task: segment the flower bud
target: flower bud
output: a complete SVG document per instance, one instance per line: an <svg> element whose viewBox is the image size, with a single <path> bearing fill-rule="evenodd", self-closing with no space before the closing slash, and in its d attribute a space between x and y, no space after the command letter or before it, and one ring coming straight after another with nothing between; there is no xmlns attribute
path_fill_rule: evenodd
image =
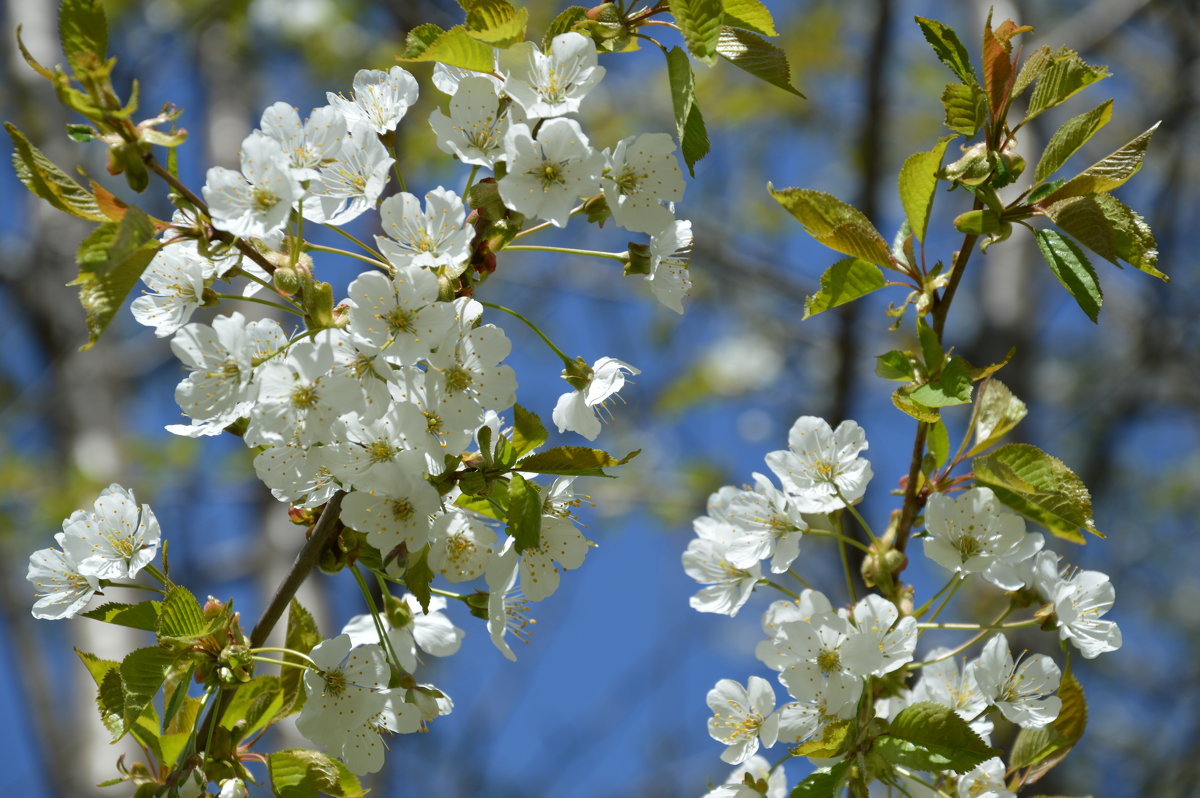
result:
<svg viewBox="0 0 1200 798"><path fill-rule="evenodd" d="M302 280L300 275L297 270L289 266L277 267L272 277L272 281L276 291L283 296L292 296L300 292L302 288Z"/></svg>

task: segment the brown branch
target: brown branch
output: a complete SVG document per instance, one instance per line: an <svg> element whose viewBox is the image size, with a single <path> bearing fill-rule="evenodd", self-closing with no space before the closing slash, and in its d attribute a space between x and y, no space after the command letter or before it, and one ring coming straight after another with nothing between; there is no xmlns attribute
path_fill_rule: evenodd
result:
<svg viewBox="0 0 1200 798"><path fill-rule="evenodd" d="M190 190L158 162L152 153L148 152L143 159L147 166L190 203L211 220L211 216L207 204ZM261 267L269 274L274 274L275 266L256 249L246 241L224 231L214 230L214 237L223 242L234 246L245 256Z"/></svg>

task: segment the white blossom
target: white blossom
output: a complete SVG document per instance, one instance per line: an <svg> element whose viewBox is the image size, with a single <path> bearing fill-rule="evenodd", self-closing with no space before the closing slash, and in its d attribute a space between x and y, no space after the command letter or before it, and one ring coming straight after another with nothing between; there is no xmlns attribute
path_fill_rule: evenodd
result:
<svg viewBox="0 0 1200 798"><path fill-rule="evenodd" d="M346 525L366 535L369 542L385 555L403 542L411 550L419 549L428 539L431 515L441 506L437 491L425 480L420 453L410 451L397 454L391 462L381 464L371 473L370 489L350 492L343 501L341 516Z"/></svg>
<svg viewBox="0 0 1200 798"><path fill-rule="evenodd" d="M193 313L204 301L205 278L211 276L215 268L211 261L200 257L193 248L176 245L166 245L157 252L140 278L150 291L134 299L131 305L132 314L139 323L154 328L156 337L167 337L187 323Z"/></svg>
<svg viewBox="0 0 1200 798"><path fill-rule="evenodd" d="M956 795L960 798L1016 798L1016 794L1007 788L1005 778L1005 764L999 757L992 757L967 773L959 777L956 788Z"/></svg>
<svg viewBox="0 0 1200 798"><path fill-rule="evenodd" d="M553 593L559 585L559 569L570 570L580 567L591 544L577 529L571 519L554 516L542 516L539 546L524 549L521 553L520 580L526 598L531 601L540 601Z"/></svg>
<svg viewBox="0 0 1200 798"><path fill-rule="evenodd" d="M698 537L692 540L682 556L684 570L692 579L706 586L689 599L690 606L700 612L709 612L734 616L747 601L761 575L760 564L754 563L750 568L738 568L729 561L729 550L736 540L736 531L724 525L708 525L697 523L695 527Z"/></svg>
<svg viewBox="0 0 1200 798"><path fill-rule="evenodd" d="M682 172L674 155L675 142L667 133L650 133L622 139L613 150L603 174L602 188L615 222L626 230L654 235L663 232L674 220L674 214L669 203L682 199L684 188Z"/></svg>
<svg viewBox="0 0 1200 798"><path fill-rule="evenodd" d="M387 236L376 236L376 243L389 262L398 268L419 267L436 270L440 268L450 277L461 275L467 266L474 229L465 225L466 212L462 201L454 191L439 187L426 194L424 212L419 198L406 192L388 197L380 206L381 225Z"/></svg>
<svg viewBox="0 0 1200 798"><path fill-rule="evenodd" d="M599 189L599 176L604 166L604 156L589 146L588 140L574 120L550 119L541 126L536 139L525 124L512 124L505 137L505 155L508 172L497 184L504 205L522 214L547 220L559 227L566 227L572 207L579 197L594 195Z"/></svg>
<svg viewBox="0 0 1200 798"><path fill-rule="evenodd" d="M447 605L446 599L439 596L430 597L428 613L423 610L415 596L406 594L399 599L408 618L403 626L393 626L387 613L380 616L379 621L383 626L389 641L399 660L399 665L410 673L416 670L418 662L418 649L433 656L444 657L453 655L460 647L464 632L453 624L443 612ZM344 626L341 633L349 635L354 646L380 643L376 620L371 614L353 616Z"/></svg>
<svg viewBox="0 0 1200 798"><path fill-rule="evenodd" d="M1040 728L1052 722L1058 715L1062 702L1058 697L1049 695L1057 689L1061 678L1061 671L1050 657L1040 654L1027 655L1018 664L1014 662L1007 640L1003 634L996 634L986 644L979 658L973 661L970 666L979 689L989 704L997 707L1006 719L1024 728Z"/></svg>
<svg viewBox="0 0 1200 798"><path fill-rule="evenodd" d="M1025 584L1019 573L1019 564L1038 553L1044 541L1041 535L1026 533L1024 519L1006 510L988 487L975 487L966 491L957 499L942 493L935 493L929 497L926 512L926 527L929 533L924 542L925 555L951 572L963 574L981 573L987 580L1006 590L1017 590Z"/></svg>
<svg viewBox="0 0 1200 798"><path fill-rule="evenodd" d="M771 570L775 573L786 572L799 553L799 543L807 524L785 495L760 474L753 473L754 490L739 490L729 503L727 522L738 532L738 538L729 551L731 563L744 568L768 557L772 558Z"/></svg>
<svg viewBox="0 0 1200 798"><path fill-rule="evenodd" d="M430 531L430 551L428 560L429 568L454 584L477 578L483 574L495 551L496 533L483 517L451 506L435 519Z"/></svg>
<svg viewBox="0 0 1200 798"><path fill-rule="evenodd" d="M365 351L382 351L389 361L401 365L411 365L428 356L453 325L453 310L448 304L437 302L437 279L431 272L421 269L399 269L392 279L378 272L363 272L349 285L347 307L348 323L346 328L356 345Z"/></svg>
<svg viewBox="0 0 1200 798"><path fill-rule="evenodd" d="M709 735L726 745L726 749L721 755L722 760L731 764L740 764L756 753L761 742L765 747L771 747L777 740L777 718L771 714L775 707L775 694L769 683L760 677L750 676L745 687L732 679L721 679L707 695L707 703L714 716L708 720Z"/></svg>
<svg viewBox="0 0 1200 798"><path fill-rule="evenodd" d="M588 380L581 388L561 395L557 401L551 417L560 432L575 431L589 440L594 440L600 432L601 425L595 408L604 408L606 401L617 393L625 384L625 373L640 374L640 370L622 361L609 357L602 357L590 366Z"/></svg>
<svg viewBox="0 0 1200 798"><path fill-rule="evenodd" d="M661 304L677 313L683 314L682 298L688 295L692 285L688 272L688 262L693 241L692 224L686 220L677 220L670 223L663 229L651 236L650 245L650 273L645 277L653 294Z"/></svg>
<svg viewBox="0 0 1200 798"><path fill-rule="evenodd" d="M766 463L780 479L784 489L799 511L807 513L824 513L839 509L860 500L872 475L870 463L857 454L868 446L863 429L853 420L842 421L835 432L823 419L802 415L793 425L789 433L788 449L766 454Z"/></svg>
<svg viewBox="0 0 1200 798"><path fill-rule="evenodd" d="M554 36L548 53L543 54L537 46L530 42L519 43L501 52L499 58L499 70L505 76L504 91L532 118L550 118L578 111L583 97L604 77L605 69L597 64L596 48L591 39L575 31Z"/></svg>
<svg viewBox="0 0 1200 798"><path fill-rule="evenodd" d="M295 203L303 194L303 189L290 168L288 159L278 142L259 131L254 131L243 141L241 149L241 173L222 167L213 167L208 170L202 192L210 210L213 226L239 237L264 237L282 230Z"/></svg>
<svg viewBox="0 0 1200 798"><path fill-rule="evenodd" d="M390 169L394 161L371 127L363 122L351 122L347 135L343 138L336 158L319 170L316 180L309 186L310 194L305 200L303 210L305 217L315 222L337 226L346 224L375 206L387 183Z"/></svg>
<svg viewBox="0 0 1200 798"><path fill-rule="evenodd" d="M317 177L319 169L330 164L336 159L346 132L346 124L344 115L330 105L314 109L308 120L301 121L297 109L284 102L275 102L263 112L260 122L261 131L279 144L296 178L300 180L310 180Z"/></svg>
<svg viewBox="0 0 1200 798"><path fill-rule="evenodd" d="M726 782L705 794L702 798L763 798L763 794L745 784L745 778L747 774L756 779L766 780L767 784L766 798L787 798L788 793L785 769L776 767L772 773L770 763L764 758L757 754L750 757L732 771Z"/></svg>
<svg viewBox="0 0 1200 798"><path fill-rule="evenodd" d="M356 121L366 121L379 135L394 130L409 108L416 102L418 94L418 84L411 74L399 66L394 66L387 72L363 69L358 71L353 80L353 90L349 99L331 92L326 93L328 102L342 113L350 124Z"/></svg>
<svg viewBox="0 0 1200 798"><path fill-rule="evenodd" d="M439 110L433 110L429 122L436 135L437 145L442 151L455 156L463 163L493 168L497 160L504 158L504 139L513 116L512 106L502 108L495 81L478 75L461 78L449 103L450 115L446 116Z"/></svg>
<svg viewBox="0 0 1200 798"><path fill-rule="evenodd" d="M1051 598L1053 602L1061 639L1068 640L1079 650L1084 658L1092 659L1103 653L1119 649L1122 644L1121 630L1115 622L1100 618L1112 607L1115 600L1115 591L1107 575L1097 571L1081 571L1058 584Z"/></svg>
<svg viewBox="0 0 1200 798"><path fill-rule="evenodd" d="M40 549L31 554L26 578L34 586L36 598L32 608L32 616L41 619L60 619L73 617L85 608L99 587L99 579L94 575L81 573L77 562L64 549L65 533L57 533L54 538L59 548Z"/></svg>
<svg viewBox="0 0 1200 798"><path fill-rule="evenodd" d="M148 504L138 505L132 493L118 484L114 483L102 491L93 504L93 511L77 510L64 522L62 543L64 550L77 565L80 573L103 579L132 579L154 559L161 537L159 523Z"/></svg>
<svg viewBox="0 0 1200 798"><path fill-rule="evenodd" d="M514 538L509 538L500 552L493 557L485 570L485 576L489 591L487 627L493 644L509 660L515 661L516 657L506 638L510 631L517 639L527 642L531 633L530 626L537 622L528 615L528 602L516 586L519 565Z"/></svg>

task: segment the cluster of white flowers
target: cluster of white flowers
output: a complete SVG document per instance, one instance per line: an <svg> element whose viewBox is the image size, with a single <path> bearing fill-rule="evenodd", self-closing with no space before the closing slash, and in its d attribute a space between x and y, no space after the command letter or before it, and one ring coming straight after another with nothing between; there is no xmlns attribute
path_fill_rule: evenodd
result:
<svg viewBox="0 0 1200 798"><path fill-rule="evenodd" d="M920 668L919 682L875 701L875 713L890 720L911 703L929 702L950 708L986 740L992 732L992 711L1023 728L1041 728L1056 718L1063 703L1056 695L1062 672L1049 656L1029 653L1015 662L1004 634L990 636L978 657L959 666L951 649L934 649L920 666L912 665L919 635L917 618L881 596L872 593L850 607L834 607L823 593L805 588L793 599L773 602L764 612L761 625L767 637L757 645L756 658L775 672L792 699L779 706L769 681L752 675L746 685L724 678L708 694L710 736L727 746L721 758L730 763L749 762L759 748L821 739L831 725L854 717L870 679ZM779 586L771 578L791 571L805 533L841 534L829 515L851 507L861 499L872 474L870 464L858 454L868 447L864 432L854 421L844 421L835 431L822 419L801 416L790 429L788 449L767 454L765 461L782 486L755 472L751 488L723 487L709 497L707 514L694 520L695 536L683 556L683 569L704 587L690 599L696 611L736 615L758 586ZM1114 592L1108 578L1099 572L1065 570L1040 534L1027 532L1024 519L1004 507L991 489L975 486L956 496L932 493L925 508L923 540L925 556L951 573L952 585L975 573L1021 602L1032 593L1046 603L1033 620L1052 617L1062 639L1070 642L1088 659L1121 645L1120 628L1102 617L1113 604ZM1002 762L993 759L958 779L959 794L1005 796ZM751 795L749 786L724 785L708 796Z"/></svg>
<svg viewBox="0 0 1200 798"><path fill-rule="evenodd" d="M84 609L105 581L131 580L153 560L159 546L161 534L158 522L149 506L137 504L131 492L115 483L102 491L90 511L77 509L63 524L63 532L54 535L58 548L39 549L30 556L27 578L33 585L37 596L31 612L35 618L60 619L73 617Z"/></svg>
<svg viewBox="0 0 1200 798"><path fill-rule="evenodd" d="M394 163L393 134L418 97L418 82L401 67L358 72L349 97L333 93L306 117L282 101L269 106L240 148L240 169L212 167L202 191L209 215L178 211L143 279L147 289L133 304L133 317L167 339L186 371L174 394L186 422L167 427L175 434L197 438L234 430L254 452L254 470L278 500L301 510L319 510L341 492L340 521L377 550L390 576L402 580L414 555L448 583L487 582L488 604L458 597L485 616L493 642L506 657L516 659L509 640L529 637L529 605L556 592L562 571L581 567L589 546L572 511L581 503L567 475L537 486L534 474L514 474L537 492L541 507L537 545L522 545L499 529L508 516L463 493L453 473L491 463L492 443L509 434L500 416L515 404L517 377L504 361L512 347L502 328L483 321L484 305L470 297L482 221L456 192L439 186L421 196L403 191L384 197ZM494 75L436 65L433 82L450 100L428 120L441 149L466 165L493 171L497 196L519 224L528 219L563 228L590 198L592 210L603 199L617 225L649 237L649 287L661 302L679 313L689 285L685 260L691 244L690 223L674 218L685 185L670 135L648 134L622 139L613 149L596 150L572 115L604 75L592 40L575 32L556 36L547 52L526 43L497 54ZM314 647L304 681L308 696L298 723L300 732L360 773L377 771L383 762L382 734L414 732L453 706L444 693L411 677L424 655L447 656L457 652L463 633L445 614L445 598L404 596L381 613L353 617L339 635ZM76 615L106 580L131 578L153 557L160 535L152 513L115 484L97 500L95 512L73 514L53 548L33 554L28 578L37 586L36 617ZM381 232L363 257L377 267L356 277L339 303L315 303L308 291L328 291L301 239L304 222L339 227L377 208ZM563 373L574 390L561 396L552 415L558 429L594 439L601 429L598 414L637 369L607 356L589 366L580 358ZM198 309L228 297L213 286L217 280L244 281L241 297L272 305L269 290L306 316L312 329L291 331L275 320L228 312L205 322L191 320ZM208 225L225 234L225 243L203 240Z"/></svg>

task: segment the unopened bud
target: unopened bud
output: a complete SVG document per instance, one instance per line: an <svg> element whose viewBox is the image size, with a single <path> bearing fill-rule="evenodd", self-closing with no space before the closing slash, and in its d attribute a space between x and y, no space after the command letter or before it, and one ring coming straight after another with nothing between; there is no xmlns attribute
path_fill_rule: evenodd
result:
<svg viewBox="0 0 1200 798"><path fill-rule="evenodd" d="M302 285L301 277L297 270L289 266L277 267L272 277L272 281L276 291L283 296L292 296L301 291Z"/></svg>

